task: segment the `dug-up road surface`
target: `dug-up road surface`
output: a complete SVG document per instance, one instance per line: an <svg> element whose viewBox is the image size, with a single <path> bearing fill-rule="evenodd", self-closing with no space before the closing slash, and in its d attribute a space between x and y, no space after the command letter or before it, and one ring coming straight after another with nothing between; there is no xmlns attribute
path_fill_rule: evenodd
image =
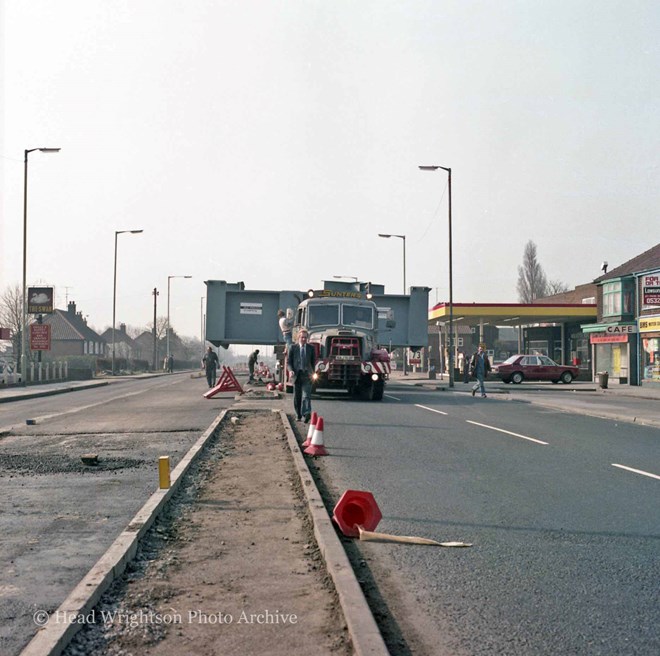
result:
<svg viewBox="0 0 660 656"><path fill-rule="evenodd" d="M350 641L336 595L315 542L298 475L294 467L279 413L267 411L230 411L179 492L144 540L138 555L125 574L113 584L64 653L70 656L156 654L160 656L250 654L267 655L352 654Z"/></svg>

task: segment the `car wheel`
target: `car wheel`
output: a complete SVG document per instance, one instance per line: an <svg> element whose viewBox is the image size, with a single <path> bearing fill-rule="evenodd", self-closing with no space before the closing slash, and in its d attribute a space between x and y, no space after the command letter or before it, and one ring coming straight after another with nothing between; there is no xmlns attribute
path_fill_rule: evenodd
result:
<svg viewBox="0 0 660 656"><path fill-rule="evenodd" d="M562 373L561 378L562 383L566 384L570 384L572 382L573 378L572 373L567 371Z"/></svg>
<svg viewBox="0 0 660 656"><path fill-rule="evenodd" d="M511 377L511 381L515 384L520 384L524 379L524 375L520 372L514 372Z"/></svg>

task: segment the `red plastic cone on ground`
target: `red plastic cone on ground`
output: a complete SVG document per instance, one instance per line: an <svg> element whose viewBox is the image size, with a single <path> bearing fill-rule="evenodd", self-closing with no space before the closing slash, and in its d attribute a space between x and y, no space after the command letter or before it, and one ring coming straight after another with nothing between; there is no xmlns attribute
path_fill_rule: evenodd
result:
<svg viewBox="0 0 660 656"><path fill-rule="evenodd" d="M382 518L382 514L372 493L367 491L346 490L333 510L333 519L338 525L344 535L351 537L360 537L359 526L368 531L374 531Z"/></svg>
<svg viewBox="0 0 660 656"><path fill-rule="evenodd" d="M314 432L316 428L318 417L317 412L312 412L311 419L306 439L301 446L306 447L311 445Z"/></svg>
<svg viewBox="0 0 660 656"><path fill-rule="evenodd" d="M310 446L305 449L303 453L314 456L320 456L329 455L324 446L323 439L323 435L324 421L322 417L318 417L316 426Z"/></svg>

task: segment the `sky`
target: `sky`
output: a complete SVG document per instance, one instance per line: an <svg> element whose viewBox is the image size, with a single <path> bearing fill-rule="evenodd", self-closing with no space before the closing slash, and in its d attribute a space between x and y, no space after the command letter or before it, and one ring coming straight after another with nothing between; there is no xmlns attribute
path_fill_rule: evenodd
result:
<svg viewBox="0 0 660 656"><path fill-rule="evenodd" d="M158 316L166 316L168 276L193 276L170 279L170 324L181 335L200 336L205 280L244 281L248 289L305 290L339 274L385 285L387 293L403 292L403 240L378 238L378 233L406 234L406 285L430 287L430 304L448 300L448 174L418 170L420 164L452 168L453 302L517 302L516 283L526 241L533 240L547 277L574 286L597 278L604 259L613 268L656 244L660 233L660 2L640 0L426 0L57 0L5 0L0 6L1 71L0 104L0 291L22 281L24 149L59 146L58 154L29 154L27 285L54 285L57 308L73 300L92 326L102 331L112 323L115 230L144 230L117 237L117 324L145 327L153 318L153 289L158 288Z"/></svg>

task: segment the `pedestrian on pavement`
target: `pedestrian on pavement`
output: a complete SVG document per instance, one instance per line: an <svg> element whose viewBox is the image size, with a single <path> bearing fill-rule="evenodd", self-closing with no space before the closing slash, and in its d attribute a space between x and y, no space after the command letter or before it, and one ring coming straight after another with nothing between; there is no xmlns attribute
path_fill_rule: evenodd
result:
<svg viewBox="0 0 660 656"><path fill-rule="evenodd" d="M311 412L311 398L312 378L316 362L315 349L307 343L308 337L308 331L304 328L298 331L298 345L290 347L287 357L288 369L291 373L294 387L294 410L298 421L304 418L305 423L310 422Z"/></svg>
<svg viewBox="0 0 660 656"><path fill-rule="evenodd" d="M480 389L482 398L486 398L486 392L484 384L484 380L491 369L491 365L488 357L485 351L485 346L483 343L479 345L478 350L472 357L470 365L470 374L476 377L477 381L472 389L472 396L475 396L477 389Z"/></svg>
<svg viewBox="0 0 660 656"><path fill-rule="evenodd" d="M279 326L282 333L283 338L288 349L292 346L292 324L291 320L287 317L285 312L281 309L277 312Z"/></svg>
<svg viewBox="0 0 660 656"><path fill-rule="evenodd" d="M251 353L248 359L249 378L247 382L254 382L254 372L255 366L258 360L259 349L257 349Z"/></svg>
<svg viewBox="0 0 660 656"><path fill-rule="evenodd" d="M174 365L174 359L172 354L170 354L167 359L167 369L168 373L173 373Z"/></svg>
<svg viewBox="0 0 660 656"><path fill-rule="evenodd" d="M205 369L206 376L209 388L215 387L216 383L216 375L219 364L219 359L217 355L210 346L209 346L207 351L203 357L202 361L202 365Z"/></svg>

